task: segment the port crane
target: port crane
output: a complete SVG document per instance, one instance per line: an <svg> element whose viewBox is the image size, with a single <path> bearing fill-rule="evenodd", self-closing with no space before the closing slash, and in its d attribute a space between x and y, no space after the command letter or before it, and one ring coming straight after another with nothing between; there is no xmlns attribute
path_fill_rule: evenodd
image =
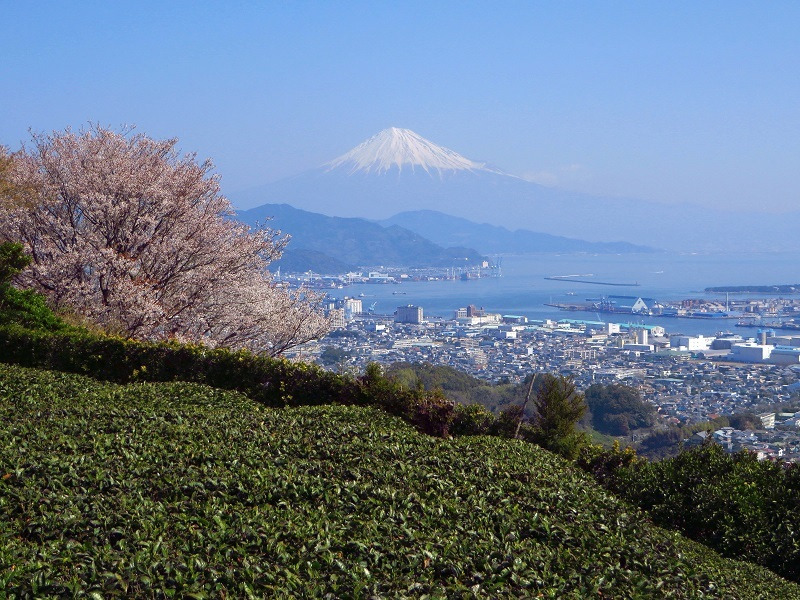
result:
<svg viewBox="0 0 800 600"><path fill-rule="evenodd" d="M502 256L497 255L494 259L492 269L492 275L495 277L502 277Z"/></svg>

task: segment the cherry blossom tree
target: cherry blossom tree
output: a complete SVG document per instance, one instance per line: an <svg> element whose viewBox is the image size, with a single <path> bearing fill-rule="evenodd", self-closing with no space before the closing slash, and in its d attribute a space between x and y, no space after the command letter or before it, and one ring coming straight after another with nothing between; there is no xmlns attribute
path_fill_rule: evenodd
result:
<svg viewBox="0 0 800 600"><path fill-rule="evenodd" d="M288 239L267 228L253 230L231 219L234 210L222 194L210 161L199 163L194 155L180 156L174 139L159 141L129 130L121 133L94 125L85 131L34 135L30 148L22 148L8 164L7 180L24 195L23 201L0 203L0 238L22 242L32 258L32 264L17 277L17 283L42 291L56 306L70 309L99 325L132 338L152 340L172 339L251 350L275 356L292 347L323 335L329 325L320 310L321 297L304 289L292 291L275 285L265 267L279 256Z"/></svg>
<svg viewBox="0 0 800 600"><path fill-rule="evenodd" d="M10 201L10 195L12 194L12 190L8 176L11 165L11 159L5 147L0 146L0 202L5 203Z"/></svg>
<svg viewBox="0 0 800 600"><path fill-rule="evenodd" d="M9 207L12 205L19 205L23 200L23 196L22 191L11 181L11 174L13 162L13 157L4 146L0 146L0 211L4 207ZM3 241L1 236L0 241Z"/></svg>

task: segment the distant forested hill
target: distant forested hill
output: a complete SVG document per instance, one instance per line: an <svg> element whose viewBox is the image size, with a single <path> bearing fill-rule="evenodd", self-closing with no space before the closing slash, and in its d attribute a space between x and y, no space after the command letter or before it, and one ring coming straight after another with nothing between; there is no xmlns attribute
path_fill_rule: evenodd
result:
<svg viewBox="0 0 800 600"><path fill-rule="evenodd" d="M521 229L513 230L485 223L481 224L462 218L431 210L421 210L400 213L379 222L385 225L399 225L426 237L439 244L475 247L482 253L514 253L569 252L622 253L655 252L655 248L624 242L593 242Z"/></svg>
<svg viewBox="0 0 800 600"><path fill-rule="evenodd" d="M705 292L716 293L757 293L780 294L791 294L800 293L800 283L794 284L768 285L753 285L723 286L709 287L705 288Z"/></svg>
<svg viewBox="0 0 800 600"><path fill-rule="evenodd" d="M357 265L341 261L334 258L325 253L314 250L300 249L286 249L279 260L274 262L270 266L270 270L274 272L279 267L283 272L296 273L303 273L309 271L326 274L345 273L357 270Z"/></svg>
<svg viewBox="0 0 800 600"><path fill-rule="evenodd" d="M318 252L347 265L372 266L461 266L479 263L483 258L475 249L460 247L443 247L418 234L397 225L386 227L364 219L333 217L297 209L287 204L266 204L256 208L238 213L236 218L252 226L262 223L292 235L287 252L308 251ZM304 271L309 269L295 263L297 270ZM294 258L302 258L301 254Z"/></svg>

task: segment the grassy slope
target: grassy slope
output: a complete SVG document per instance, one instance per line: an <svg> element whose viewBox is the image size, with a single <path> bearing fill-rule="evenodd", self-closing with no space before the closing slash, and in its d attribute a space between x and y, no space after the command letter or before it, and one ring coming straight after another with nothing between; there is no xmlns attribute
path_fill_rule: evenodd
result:
<svg viewBox="0 0 800 600"><path fill-rule="evenodd" d="M176 595L306 597L430 596L435 597L659 597L800 598L799 588L756 566L725 560L701 546L647 524L642 514L618 501L564 461L531 445L493 438L436 439L422 436L400 421L370 408L332 407L273 410L260 407L241 395L192 384L113 385L78 376L0 365L0 589L30 597L65 596L96 590L104 596L147 596Z"/></svg>

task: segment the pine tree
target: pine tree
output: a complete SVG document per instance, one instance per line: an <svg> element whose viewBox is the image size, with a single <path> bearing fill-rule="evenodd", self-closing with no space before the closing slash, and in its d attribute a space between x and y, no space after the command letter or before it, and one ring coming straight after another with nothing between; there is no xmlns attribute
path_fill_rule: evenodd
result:
<svg viewBox="0 0 800 600"><path fill-rule="evenodd" d="M545 375L544 380L538 389L534 402L535 415L532 420L532 427L527 431L530 440L547 449L570 459L575 459L581 447L587 443L586 435L576 430L576 424L587 409L583 395L576 389L572 379L561 376Z"/></svg>

